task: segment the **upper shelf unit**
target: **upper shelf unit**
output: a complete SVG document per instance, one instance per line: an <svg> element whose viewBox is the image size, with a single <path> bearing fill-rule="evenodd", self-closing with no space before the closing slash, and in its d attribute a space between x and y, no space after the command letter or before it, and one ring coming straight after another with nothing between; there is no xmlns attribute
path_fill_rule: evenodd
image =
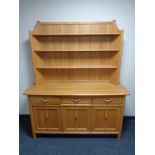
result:
<svg viewBox="0 0 155 155"><path fill-rule="evenodd" d="M119 84L119 76L121 57L122 38L123 34L123 30L118 29L114 20L109 22L41 22L37 22L34 30L30 32L30 39L32 52L33 66L36 84L41 83L46 81L59 80L95 80L93 81L101 80L108 81L114 84Z"/></svg>

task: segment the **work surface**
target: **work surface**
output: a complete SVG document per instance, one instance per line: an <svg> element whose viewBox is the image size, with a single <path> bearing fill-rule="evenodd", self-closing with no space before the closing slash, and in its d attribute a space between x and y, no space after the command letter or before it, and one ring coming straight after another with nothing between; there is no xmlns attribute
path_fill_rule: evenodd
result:
<svg viewBox="0 0 155 155"><path fill-rule="evenodd" d="M35 85L30 86L24 93L26 95L97 95L126 95L130 94L128 92L123 86L119 85L115 85L111 83L104 81L106 82L100 81L54 81L52 82L46 82Z"/></svg>

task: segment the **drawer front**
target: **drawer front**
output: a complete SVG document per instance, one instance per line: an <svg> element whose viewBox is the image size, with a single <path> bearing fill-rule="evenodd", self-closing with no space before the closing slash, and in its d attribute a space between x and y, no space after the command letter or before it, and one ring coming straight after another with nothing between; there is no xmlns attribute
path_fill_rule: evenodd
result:
<svg viewBox="0 0 155 155"><path fill-rule="evenodd" d="M54 96L31 96L30 99L31 104L34 105L43 105L56 104L60 104L60 97Z"/></svg>
<svg viewBox="0 0 155 155"><path fill-rule="evenodd" d="M84 97L82 96L83 97L78 96L80 97L76 97L72 96L74 97L62 97L62 104L91 104L91 97Z"/></svg>
<svg viewBox="0 0 155 155"><path fill-rule="evenodd" d="M119 105L123 105L123 97L121 96L103 96L99 97L93 97L92 102L94 104L98 104L113 105L117 105L115 104Z"/></svg>

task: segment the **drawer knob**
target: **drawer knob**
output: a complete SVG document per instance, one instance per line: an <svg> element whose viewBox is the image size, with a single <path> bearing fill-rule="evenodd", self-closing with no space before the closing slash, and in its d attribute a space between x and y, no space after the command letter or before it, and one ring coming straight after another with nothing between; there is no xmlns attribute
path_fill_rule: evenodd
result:
<svg viewBox="0 0 155 155"><path fill-rule="evenodd" d="M110 99L105 99L103 100L105 103L109 103L113 101Z"/></svg>
<svg viewBox="0 0 155 155"><path fill-rule="evenodd" d="M79 103L80 101L80 99L73 99L72 102L75 103Z"/></svg>
<svg viewBox="0 0 155 155"><path fill-rule="evenodd" d="M46 99L40 99L41 102L45 104L46 103L50 100Z"/></svg>

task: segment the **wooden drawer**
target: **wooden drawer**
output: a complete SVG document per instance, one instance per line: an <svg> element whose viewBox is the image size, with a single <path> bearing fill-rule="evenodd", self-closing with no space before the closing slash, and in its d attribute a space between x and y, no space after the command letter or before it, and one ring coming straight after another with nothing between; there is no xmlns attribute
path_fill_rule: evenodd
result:
<svg viewBox="0 0 155 155"><path fill-rule="evenodd" d="M92 102L94 104L98 104L113 105L117 105L115 104L119 105L117 104L122 105L123 103L123 97L121 96L103 96L99 97L93 97Z"/></svg>
<svg viewBox="0 0 155 155"><path fill-rule="evenodd" d="M82 96L77 97L79 96L73 97L75 96L71 97L62 97L62 104L91 104L91 97L86 97L84 96L80 97Z"/></svg>
<svg viewBox="0 0 155 155"><path fill-rule="evenodd" d="M34 105L43 105L56 104L60 104L60 97L54 96L31 96L30 99L31 104Z"/></svg>

